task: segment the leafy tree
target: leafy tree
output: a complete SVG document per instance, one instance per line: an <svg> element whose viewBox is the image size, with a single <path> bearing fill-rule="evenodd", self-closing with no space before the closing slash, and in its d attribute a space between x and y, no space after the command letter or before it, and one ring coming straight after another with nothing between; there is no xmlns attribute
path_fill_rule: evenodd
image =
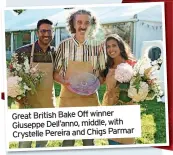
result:
<svg viewBox="0 0 173 155"><path fill-rule="evenodd" d="M19 14L23 13L25 10L26 9L21 9L19 10L12 10L15 12Z"/></svg>

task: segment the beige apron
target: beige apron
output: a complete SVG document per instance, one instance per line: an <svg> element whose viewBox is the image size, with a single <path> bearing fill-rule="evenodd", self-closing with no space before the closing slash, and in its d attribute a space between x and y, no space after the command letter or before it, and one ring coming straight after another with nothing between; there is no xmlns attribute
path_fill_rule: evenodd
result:
<svg viewBox="0 0 173 155"><path fill-rule="evenodd" d="M96 93L93 94L88 96L80 95L74 93L68 90L68 88L62 85L61 86L61 90L59 98L59 107L76 107L93 106L98 106L99 104L98 98ZM73 61L69 60L68 62L68 66L66 72L65 78L67 79L71 76L75 74L77 73L75 72L84 72L93 73L93 68L90 62L85 62Z"/></svg>
<svg viewBox="0 0 173 155"><path fill-rule="evenodd" d="M115 106L117 104L119 97L119 95L120 91L118 85L113 89L112 88L111 96L110 98L107 94L107 92L105 92L102 103L103 106ZM122 144L134 144L135 142L135 138L108 138L116 142L118 142ZM125 105L134 105L134 104L133 102L129 102Z"/></svg>
<svg viewBox="0 0 173 155"><path fill-rule="evenodd" d="M27 101L28 105L32 107L33 108L54 108L53 103L53 96L52 92L53 84L53 63L34 63L33 60L34 52L34 48L35 44L33 44L32 47L31 54L30 65L34 66L33 67L38 64L38 69L41 71L45 73L45 74L41 82L37 88L37 92L34 94L28 93L27 97ZM52 57L52 53L50 53L51 55L51 59ZM53 61L53 58L52 60Z"/></svg>

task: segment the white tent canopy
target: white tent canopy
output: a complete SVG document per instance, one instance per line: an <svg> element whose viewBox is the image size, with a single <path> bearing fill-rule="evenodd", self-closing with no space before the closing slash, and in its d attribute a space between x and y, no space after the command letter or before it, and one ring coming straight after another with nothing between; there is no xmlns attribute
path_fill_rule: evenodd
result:
<svg viewBox="0 0 173 155"><path fill-rule="evenodd" d="M37 22L34 27L30 27L26 26L28 25L39 20L43 18L47 18L47 16L50 16L55 14L64 9L62 9L58 8L60 9L30 9L25 11L19 15L14 18L14 17L9 20L8 19L10 18L5 18L5 27L6 31L15 31L26 30L35 29L37 25ZM10 11L11 13L11 10L7 10L6 9L5 14L9 14Z"/></svg>
<svg viewBox="0 0 173 155"><path fill-rule="evenodd" d="M162 6L151 3L152 4L146 3L148 4L139 4L131 5L127 4L122 6L123 5L104 7L92 7L88 9L92 10L95 13L99 20L101 24L113 23L120 22L138 20L144 20L148 21L161 22L162 16L161 11L161 7ZM66 25L66 18L70 12L74 10L59 8L54 8L52 9L30 9L25 11L21 14L14 18L13 18L9 21L10 16L6 16L5 21L6 31L10 31L27 30L36 29L36 25L38 20L44 18L50 19L57 27L65 27ZM12 12L8 10L4 13L6 14L10 12Z"/></svg>
<svg viewBox="0 0 173 155"><path fill-rule="evenodd" d="M150 5L139 6L133 5L135 6L130 6L128 7L124 6L120 8L116 9L112 7L113 8L108 8L109 10L109 12L101 15L99 18L101 22L102 23L106 24L107 23L112 23L117 22L128 21L132 20L133 21L134 19L139 20L152 21L157 22L161 22L161 6L159 5L154 6ZM156 9L156 13L155 11Z"/></svg>
<svg viewBox="0 0 173 155"><path fill-rule="evenodd" d="M99 7L92 6L89 8L79 8L77 7L73 9L56 8L38 9L29 9L25 11L21 14L15 17L9 9L5 13L5 24L6 32L20 31L27 30L32 30L36 29L37 23L39 19L46 18L51 20L57 29L55 35L55 45L57 46L60 41L60 32L58 27L66 27L66 19L70 12L74 11L74 9L88 9L92 11L96 15L98 19L101 24L111 24L121 22L126 22L133 21L133 29L131 30L132 34L131 38L132 46L132 50L135 56L138 58L142 55L140 53L143 41L159 40L163 40L162 13L163 9L162 8L163 5L156 3L140 3L138 4L130 4L102 6L97 6ZM33 42L34 35L32 32L31 39Z"/></svg>

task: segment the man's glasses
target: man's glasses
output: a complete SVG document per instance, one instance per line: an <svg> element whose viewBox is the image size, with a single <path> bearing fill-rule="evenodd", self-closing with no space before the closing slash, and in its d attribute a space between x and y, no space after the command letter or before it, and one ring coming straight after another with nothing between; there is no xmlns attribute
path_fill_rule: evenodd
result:
<svg viewBox="0 0 173 155"><path fill-rule="evenodd" d="M51 30L41 29L39 30L38 31L42 34L46 34L46 31L49 35L52 34L54 32L51 28Z"/></svg>

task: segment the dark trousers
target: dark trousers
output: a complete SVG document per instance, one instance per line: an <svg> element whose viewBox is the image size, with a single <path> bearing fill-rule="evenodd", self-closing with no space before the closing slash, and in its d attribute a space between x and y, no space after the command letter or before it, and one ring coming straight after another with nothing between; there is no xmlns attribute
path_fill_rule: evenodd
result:
<svg viewBox="0 0 173 155"><path fill-rule="evenodd" d="M32 142L33 141L20 141L19 144L19 148L31 148ZM46 147L46 146L48 142L49 141L36 141L36 148L41 147Z"/></svg>
<svg viewBox="0 0 173 155"><path fill-rule="evenodd" d="M75 140L64 140L62 144L62 147L74 146L75 142ZM84 139L82 140L83 142L83 146L93 146L94 144L93 140L94 141L93 139Z"/></svg>

